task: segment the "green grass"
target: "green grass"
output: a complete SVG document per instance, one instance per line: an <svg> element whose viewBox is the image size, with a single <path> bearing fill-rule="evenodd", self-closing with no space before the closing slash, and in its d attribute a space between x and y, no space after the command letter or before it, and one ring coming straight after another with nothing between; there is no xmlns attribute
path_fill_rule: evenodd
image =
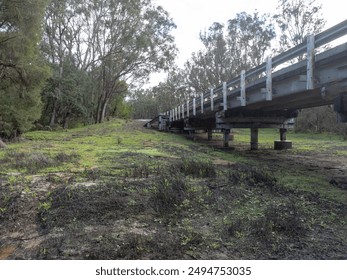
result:
<svg viewBox="0 0 347 280"><path fill-rule="evenodd" d="M278 131L273 129L260 129L260 150L250 152L249 147L249 129L235 129L234 149L222 149L186 139L183 135L144 129L134 122L114 120L102 124L62 131L37 131L24 134L22 142L9 144L6 149L0 151L0 221L14 226L17 216L26 212L25 203L29 203L28 209L37 209L36 226L46 233L45 240L32 258L100 258L160 258L239 258L243 259L270 258L343 258L347 242L345 235L347 191L331 184L326 176L315 169L310 170L300 159L314 158L315 152L342 160L347 149L347 143L340 140L338 136L288 133L288 139L293 140L294 149L286 151L273 151L273 141L278 138ZM16 212L19 202L23 211ZM58 236L63 228L64 234Z"/></svg>
<svg viewBox="0 0 347 280"><path fill-rule="evenodd" d="M346 149L347 149L347 141L344 141L342 137L338 135L325 133L321 134L315 133L296 133L292 130L288 130L287 139L293 142L294 152L313 152L318 149L319 151L323 151L332 148L340 147ZM259 147L262 149L273 149L274 141L279 139L279 129L259 129ZM250 142L250 129L234 129L234 135L235 137L233 142L237 145L242 145L248 147ZM343 151L342 154L346 154Z"/></svg>
<svg viewBox="0 0 347 280"><path fill-rule="evenodd" d="M0 150L0 159L9 159L11 152L23 153L23 157L29 157L38 151L50 160L60 153L73 154L78 155L79 159L77 162L66 162L55 166L52 164L44 168L43 166L37 173L68 172L79 172L85 169L96 168L103 170L110 170L119 157L129 152L135 152L151 158L154 157L169 158L176 157L175 150L186 150L186 145L191 145L191 142L177 135L165 133L161 133L153 130L143 131L127 127L127 123L122 120L114 120L103 124L97 125L63 131L39 131L29 132L23 135L24 141L17 143L9 144L7 150ZM19 169L15 168L13 162L6 162L1 169L0 173L21 172L25 172L25 168ZM172 149L165 150L168 144Z"/></svg>
<svg viewBox="0 0 347 280"><path fill-rule="evenodd" d="M291 173L283 171L276 171L276 176L281 184L289 189L293 191L302 191L311 194L319 196L320 198L335 201L339 203L345 203L347 200L347 196L346 191L331 186L327 180L323 175L312 174L311 176L306 172L298 172L292 171Z"/></svg>

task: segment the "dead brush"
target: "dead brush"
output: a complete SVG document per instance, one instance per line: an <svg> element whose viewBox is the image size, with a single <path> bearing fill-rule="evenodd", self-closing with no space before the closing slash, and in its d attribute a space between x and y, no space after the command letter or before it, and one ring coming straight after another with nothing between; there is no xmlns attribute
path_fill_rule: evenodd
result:
<svg viewBox="0 0 347 280"><path fill-rule="evenodd" d="M43 206L48 205L50 207L40 207L38 214L42 229L51 229L55 227L64 227L67 225L77 223L101 223L118 219L121 212L125 215L125 211L127 208L127 194L120 190L115 186L111 187L110 185L98 184L100 185L90 186L63 187L58 188L51 193L39 204ZM129 208L129 212L133 211Z"/></svg>
<svg viewBox="0 0 347 280"><path fill-rule="evenodd" d="M234 170L228 169L228 175L229 181L234 184L243 184L251 188L255 187L269 190L272 194L276 190L277 186L277 180L271 173L264 169L251 167L240 165L233 169Z"/></svg>
<svg viewBox="0 0 347 280"><path fill-rule="evenodd" d="M168 175L170 174L166 174L161 176L156 180L155 185L155 189L150 200L152 204L155 211L161 215L171 214L177 211L178 206L180 206L185 199L187 194L187 188L188 190L187 184L184 177L179 175L174 176Z"/></svg>
<svg viewBox="0 0 347 280"><path fill-rule="evenodd" d="M148 178L149 176L152 172L150 167L148 164L144 163L145 164L136 164L134 165L128 170L127 177L131 177L135 179L138 178Z"/></svg>
<svg viewBox="0 0 347 280"><path fill-rule="evenodd" d="M74 162L79 159L80 159L80 155L79 155L75 152L73 152L70 154L63 152L59 152L54 158L57 162L61 163L70 162Z"/></svg>
<svg viewBox="0 0 347 280"><path fill-rule="evenodd" d="M173 164L172 168L184 174L184 175L191 176L195 178L215 178L217 175L217 171L215 166L212 162L193 159L189 159L183 158L182 160L177 162Z"/></svg>
<svg viewBox="0 0 347 280"><path fill-rule="evenodd" d="M305 236L308 231L308 227L305 223L306 217L304 209L300 206L298 202L292 201L288 201L275 204L276 203L271 203L265 208L264 215L260 218L252 222L252 234L263 240L270 241L275 236L281 235L293 238L297 237L301 237Z"/></svg>
<svg viewBox="0 0 347 280"><path fill-rule="evenodd" d="M51 156L43 153L37 152L24 152L8 151L3 159L4 163L8 164L19 170L26 170L27 173L33 174L45 168L54 167L58 166L66 162L73 162L80 158L78 154L74 153L68 154L64 152L61 152L54 156Z"/></svg>

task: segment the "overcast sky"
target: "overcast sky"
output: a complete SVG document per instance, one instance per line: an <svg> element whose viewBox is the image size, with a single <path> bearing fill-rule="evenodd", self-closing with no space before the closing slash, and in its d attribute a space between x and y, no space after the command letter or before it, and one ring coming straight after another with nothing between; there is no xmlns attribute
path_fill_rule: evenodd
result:
<svg viewBox="0 0 347 280"><path fill-rule="evenodd" d="M180 51L176 62L179 67L183 67L185 62L191 57L192 52L198 51L202 46L199 40L199 33L209 27L214 22L226 23L228 19L234 18L236 14L244 11L252 15L255 10L262 14L267 13L275 14L278 4L278 0L153 0L156 4L162 6L165 10L169 12L170 16L177 26L173 33L175 37L176 45ZM327 21L326 29L328 28L346 19L347 19L347 14L343 0L316 0L323 5L323 15ZM155 80L162 79L157 76Z"/></svg>

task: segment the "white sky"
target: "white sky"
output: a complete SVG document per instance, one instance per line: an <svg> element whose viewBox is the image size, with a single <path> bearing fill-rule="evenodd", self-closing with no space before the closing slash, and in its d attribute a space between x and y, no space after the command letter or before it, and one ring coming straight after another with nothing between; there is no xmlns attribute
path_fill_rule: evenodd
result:
<svg viewBox="0 0 347 280"><path fill-rule="evenodd" d="M237 13L244 12L251 14L256 10L261 14L268 13L274 14L278 5L278 0L153 0L156 4L162 6L165 10L169 12L170 16L178 27L173 32L179 53L176 62L179 67L183 67L185 62L191 57L192 52L198 51L202 46L199 40L199 32L209 28L213 22L225 23L230 19L234 18ZM346 19L347 19L347 14L343 0L316 0L317 3L321 3L323 6L322 12L324 17L327 20L326 29ZM159 80L158 75L155 80Z"/></svg>

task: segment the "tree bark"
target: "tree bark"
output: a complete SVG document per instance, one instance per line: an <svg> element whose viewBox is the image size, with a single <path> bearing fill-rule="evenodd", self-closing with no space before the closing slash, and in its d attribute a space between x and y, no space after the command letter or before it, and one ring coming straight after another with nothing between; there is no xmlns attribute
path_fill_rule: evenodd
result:
<svg viewBox="0 0 347 280"><path fill-rule="evenodd" d="M106 99L102 104L101 112L101 116L100 118L102 123L104 121L106 113L107 106L108 104L108 100L110 99Z"/></svg>
<svg viewBox="0 0 347 280"><path fill-rule="evenodd" d="M49 126L52 127L54 126L56 117L56 109L57 105L56 105L57 103L56 98L54 98L53 109L51 114Z"/></svg>
<svg viewBox="0 0 347 280"><path fill-rule="evenodd" d="M1 137L0 139L0 149L6 148L6 144L1 140Z"/></svg>
<svg viewBox="0 0 347 280"><path fill-rule="evenodd" d="M70 114L72 113L69 112L67 113L66 114L63 121L63 129L68 129L69 122L70 118Z"/></svg>

